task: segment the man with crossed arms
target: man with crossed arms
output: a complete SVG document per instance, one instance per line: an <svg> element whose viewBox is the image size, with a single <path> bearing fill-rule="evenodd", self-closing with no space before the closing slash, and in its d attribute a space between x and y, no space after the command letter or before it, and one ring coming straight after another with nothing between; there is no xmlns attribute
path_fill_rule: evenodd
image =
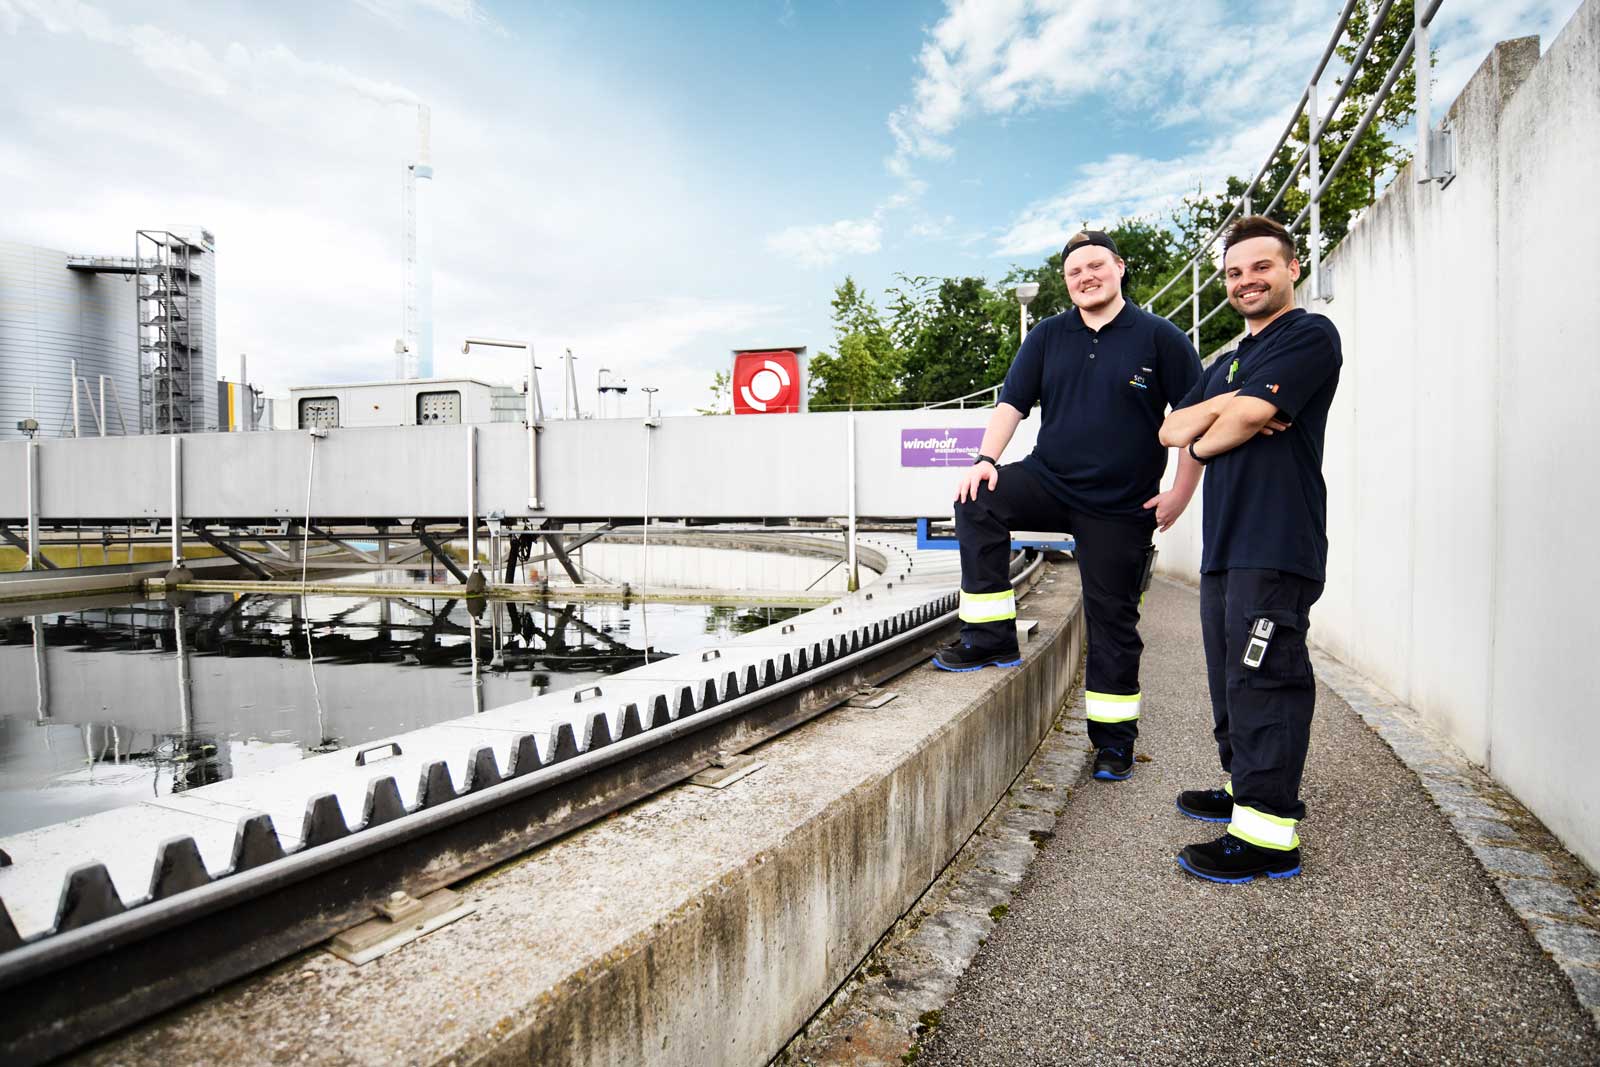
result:
<svg viewBox="0 0 1600 1067"><path fill-rule="evenodd" d="M1296 826L1306 813L1298 792L1308 749L1316 689L1306 645L1310 608L1323 591L1327 553L1326 490L1321 471L1325 430L1342 363L1339 335L1329 319L1294 307L1294 284L1301 273L1293 240L1281 224L1261 215L1238 220L1224 240L1224 278L1229 301L1245 320L1249 332L1233 355L1218 359L1164 421L1160 438L1206 466L1201 573L1201 617L1216 740L1225 781L1220 789L1183 791L1176 801L1180 812L1198 820L1229 824L1223 837L1183 848L1176 860L1195 876L1228 884L1294 876L1302 870Z"/></svg>

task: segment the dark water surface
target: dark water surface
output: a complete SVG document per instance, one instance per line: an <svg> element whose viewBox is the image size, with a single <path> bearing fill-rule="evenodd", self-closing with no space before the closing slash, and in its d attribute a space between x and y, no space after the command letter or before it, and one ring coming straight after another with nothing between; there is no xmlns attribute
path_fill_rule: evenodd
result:
<svg viewBox="0 0 1600 1067"><path fill-rule="evenodd" d="M0 836L279 766L327 749L348 746L460 717L630 668L794 616L797 608L547 601L490 604L474 619L463 600L211 593L185 597L186 604L141 600L117 606L0 619Z"/></svg>

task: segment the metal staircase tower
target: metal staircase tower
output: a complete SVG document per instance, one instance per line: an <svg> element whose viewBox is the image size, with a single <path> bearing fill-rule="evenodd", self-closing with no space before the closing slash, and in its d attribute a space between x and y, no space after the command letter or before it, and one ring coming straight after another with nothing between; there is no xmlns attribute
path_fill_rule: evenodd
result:
<svg viewBox="0 0 1600 1067"><path fill-rule="evenodd" d="M199 322L204 304L196 291L200 281L192 259L206 251L180 235L163 230L139 230L136 234L135 262L137 333L140 364L141 433L187 433L199 429L196 418L199 411L199 397L191 371L199 345Z"/></svg>

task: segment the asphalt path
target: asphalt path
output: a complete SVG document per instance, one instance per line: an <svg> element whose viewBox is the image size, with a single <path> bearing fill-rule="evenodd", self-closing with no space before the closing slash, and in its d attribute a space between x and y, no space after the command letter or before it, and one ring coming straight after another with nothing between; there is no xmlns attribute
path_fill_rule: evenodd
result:
<svg viewBox="0 0 1600 1067"><path fill-rule="evenodd" d="M1174 855L1186 844L1216 837L1223 827L1184 818L1173 807L1179 790L1219 785L1194 590L1158 580L1147 599L1143 622L1145 707L1135 776L1122 784L1086 780L1075 791L1017 895L917 1051L916 1065L1117 1063L1193 1067L1240 1064L1600 1064L1600 1036L1591 1017L1406 767L1340 698L1320 684L1303 792L1309 815L1300 828L1304 869L1299 877L1229 887L1200 881L1179 870Z"/></svg>

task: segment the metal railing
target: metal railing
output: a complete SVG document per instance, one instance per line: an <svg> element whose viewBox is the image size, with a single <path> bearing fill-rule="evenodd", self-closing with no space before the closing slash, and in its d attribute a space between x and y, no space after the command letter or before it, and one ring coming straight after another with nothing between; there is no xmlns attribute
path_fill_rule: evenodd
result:
<svg viewBox="0 0 1600 1067"><path fill-rule="evenodd" d="M937 402L904 401L892 402L872 402L836 404L825 404L809 403L807 410L811 412L834 412L888 410L927 410L950 407L983 409L996 406L1002 385L993 385L959 397Z"/></svg>
<svg viewBox="0 0 1600 1067"><path fill-rule="evenodd" d="M1202 241L1176 273L1146 302L1151 309L1187 274L1192 291L1162 316L1170 320L1187 309L1191 324L1188 332L1198 352L1201 327L1229 304L1226 298L1202 315L1200 293L1223 273L1223 264L1212 256L1216 243L1237 218L1254 213L1254 197L1265 194L1262 184L1303 115L1308 119L1308 141L1262 213L1270 214L1308 170L1309 201L1288 226L1291 235L1307 222L1310 299L1331 300L1322 271L1322 239L1321 200L1343 168L1356 144L1365 136L1408 63L1414 64L1417 84L1416 123L1418 143L1414 166L1419 182L1449 181L1453 176L1453 148L1447 131L1435 131L1431 125L1429 28L1443 0L1433 0L1424 7L1416 0L1412 31L1345 146L1326 172L1322 174L1322 136L1343 105L1355 78L1387 22L1394 0L1382 0L1326 110L1321 107L1320 90L1329 64L1347 28L1357 0L1346 0L1333 32L1289 120L1263 164L1213 232ZM1213 264L1209 274L1201 278L1202 263Z"/></svg>

